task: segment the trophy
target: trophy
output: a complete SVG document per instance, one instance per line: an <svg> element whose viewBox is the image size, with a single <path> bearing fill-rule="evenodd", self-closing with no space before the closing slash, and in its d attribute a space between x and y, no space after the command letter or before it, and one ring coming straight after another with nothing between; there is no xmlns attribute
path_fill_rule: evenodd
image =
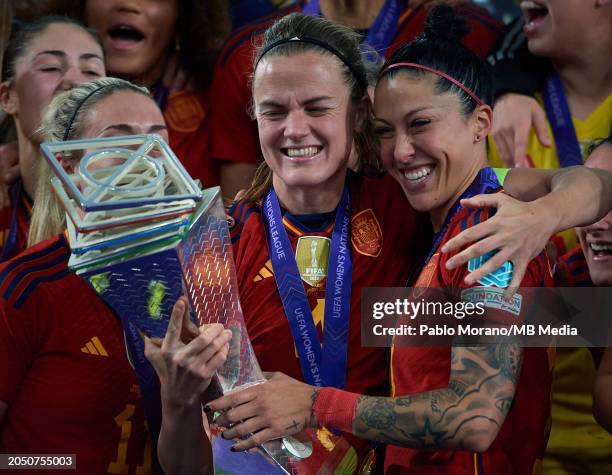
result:
<svg viewBox="0 0 612 475"><path fill-rule="evenodd" d="M67 213L67 232L71 250L69 268L85 280L120 318L124 329L129 360L135 369L142 393L149 428L155 442L161 426L161 404L157 379L153 369L144 356L143 335L164 338L174 302L184 293L188 296L191 318L199 324L221 323L233 333L227 362L218 373L215 383L225 393L265 382L248 337L238 296L238 289L226 216L218 187L202 190L187 173L166 143L157 135L130 136L42 143L42 152L55 174L51 180L53 189ZM342 438L329 433L330 446L320 442L315 430L265 443L260 447L267 457L260 454L235 454L220 445L225 443L213 425L213 449L215 453L215 465L225 472L243 455L248 459L237 463L272 473L300 474L314 473L329 464L330 455L340 461L324 473L353 473L343 468L356 465L354 451L334 442ZM55 157L59 153L81 159L73 174L63 169Z"/></svg>

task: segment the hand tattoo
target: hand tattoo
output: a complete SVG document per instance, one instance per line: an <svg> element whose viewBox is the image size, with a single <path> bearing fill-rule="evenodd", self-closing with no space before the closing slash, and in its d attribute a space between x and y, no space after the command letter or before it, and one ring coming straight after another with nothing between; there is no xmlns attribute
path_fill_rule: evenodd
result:
<svg viewBox="0 0 612 475"><path fill-rule="evenodd" d="M300 426L300 423L296 422L298 421L293 420L292 424L285 428L284 430L286 431L291 429L292 430L299 430Z"/></svg>

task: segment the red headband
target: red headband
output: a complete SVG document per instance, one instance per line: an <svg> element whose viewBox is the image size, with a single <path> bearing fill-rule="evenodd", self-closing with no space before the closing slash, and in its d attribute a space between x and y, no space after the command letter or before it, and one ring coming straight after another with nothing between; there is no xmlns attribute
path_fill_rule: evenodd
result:
<svg viewBox="0 0 612 475"><path fill-rule="evenodd" d="M391 65L384 69L380 74L380 76L384 75L387 71L400 67L412 67L430 72L435 74L448 80L461 89L471 97L479 106L485 104L475 93L460 82L447 74L441 71L422 65L414 63L406 62L399 62Z"/></svg>

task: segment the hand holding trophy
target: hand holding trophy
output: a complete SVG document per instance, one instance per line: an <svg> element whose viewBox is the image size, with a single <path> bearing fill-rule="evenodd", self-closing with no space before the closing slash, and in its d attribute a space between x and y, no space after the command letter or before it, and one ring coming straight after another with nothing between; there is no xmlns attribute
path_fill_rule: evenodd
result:
<svg viewBox="0 0 612 475"><path fill-rule="evenodd" d="M203 190L191 179L166 143L158 135L139 135L41 144L41 149L56 175L51 183L66 211L71 249L70 269L85 279L122 320L129 354L140 384L151 432L155 441L161 425L159 386L153 367L145 357L143 336L161 338L165 335L175 302L183 295L187 295L191 319L200 325L219 324L232 333L225 362L213 380L224 394L266 382L248 338L238 296L238 289L226 216L218 188ZM265 443L261 448L277 465L254 460L262 455L249 455L253 466L267 467L267 471L292 474L311 473L312 465L303 465L314 452L321 465L328 451L316 440L302 434ZM61 167L55 158L59 152L83 155L77 170L71 174ZM219 436L219 429L213 426L212 439L216 464L225 465L230 451L216 451L215 446L224 442Z"/></svg>

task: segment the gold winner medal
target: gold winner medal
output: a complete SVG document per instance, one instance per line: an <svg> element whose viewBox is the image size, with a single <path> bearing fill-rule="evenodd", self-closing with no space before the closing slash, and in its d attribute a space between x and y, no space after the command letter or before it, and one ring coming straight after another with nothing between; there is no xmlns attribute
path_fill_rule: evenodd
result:
<svg viewBox="0 0 612 475"><path fill-rule="evenodd" d="M311 442L307 439L301 441L294 437L290 436L282 437L282 447L283 451L287 453L291 457L297 460L302 460L308 458L313 452L313 447Z"/></svg>

